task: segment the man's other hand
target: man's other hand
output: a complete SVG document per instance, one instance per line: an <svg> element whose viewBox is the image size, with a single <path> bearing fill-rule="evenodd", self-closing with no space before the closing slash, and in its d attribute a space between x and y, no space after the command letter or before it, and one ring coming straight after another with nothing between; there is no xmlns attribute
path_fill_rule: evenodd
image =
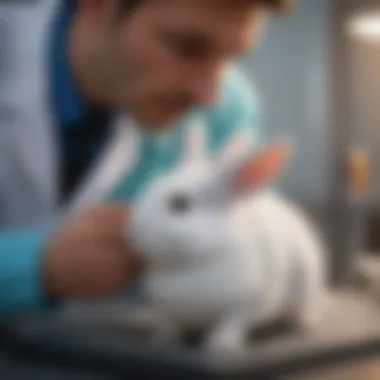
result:
<svg viewBox="0 0 380 380"><path fill-rule="evenodd" d="M126 235L125 231L127 226L129 213L127 207L119 205L100 205L91 208L72 219L70 223L62 227L52 238L47 247L44 270L44 277L46 293L50 296L56 298L92 298L103 297L114 294L123 289L137 275L139 268L139 262L131 251L127 248Z"/></svg>

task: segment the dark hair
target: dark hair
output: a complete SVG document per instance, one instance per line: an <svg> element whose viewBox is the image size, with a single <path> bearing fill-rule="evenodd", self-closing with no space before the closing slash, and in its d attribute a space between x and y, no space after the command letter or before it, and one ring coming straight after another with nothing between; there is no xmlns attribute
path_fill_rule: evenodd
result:
<svg viewBox="0 0 380 380"><path fill-rule="evenodd" d="M122 12L127 12L133 10L138 4L142 2L142 0L120 0L120 7Z"/></svg>
<svg viewBox="0 0 380 380"><path fill-rule="evenodd" d="M288 11L292 8L294 1L295 0L251 0L254 2L260 3L265 6L272 10L281 12ZM120 6L122 11L125 12L132 10L140 3L144 0L120 0Z"/></svg>
<svg viewBox="0 0 380 380"><path fill-rule="evenodd" d="M260 0L262 4L272 10L280 12L285 12L289 11L293 8L295 0Z"/></svg>

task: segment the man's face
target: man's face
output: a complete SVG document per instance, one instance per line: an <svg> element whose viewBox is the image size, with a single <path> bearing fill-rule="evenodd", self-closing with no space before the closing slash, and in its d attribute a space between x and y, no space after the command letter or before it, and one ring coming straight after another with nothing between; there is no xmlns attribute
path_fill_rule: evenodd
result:
<svg viewBox="0 0 380 380"><path fill-rule="evenodd" d="M91 58L92 86L97 86L97 91L102 93L103 103L127 110L141 123L153 129L160 129L167 126L193 107L210 107L218 95L218 89L221 76L227 65L250 49L258 37L265 12L250 0L145 0L130 13L120 14L117 0L82 0L79 15L85 20L87 44L82 45Z"/></svg>

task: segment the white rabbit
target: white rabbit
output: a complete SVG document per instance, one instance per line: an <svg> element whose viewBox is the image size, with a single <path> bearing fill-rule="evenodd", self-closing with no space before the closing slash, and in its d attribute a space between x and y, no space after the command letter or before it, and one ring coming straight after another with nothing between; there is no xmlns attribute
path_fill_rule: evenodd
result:
<svg viewBox="0 0 380 380"><path fill-rule="evenodd" d="M132 226L129 230L130 238L146 264L146 271L143 281L148 297L158 308L163 315L157 333L174 337L182 331L192 327L212 326L204 342L205 347L214 351L230 351L244 347L247 330L271 319L288 313L295 316L308 326L319 318L325 292L325 276L323 248L313 228L305 216L291 204L266 188L270 181L275 178L287 159L289 148L287 144L274 145L256 154L248 154L248 147L244 147L245 136L241 135L214 159L202 159L201 133L200 127L190 137L187 158L179 168L157 179L137 201L132 212Z"/></svg>

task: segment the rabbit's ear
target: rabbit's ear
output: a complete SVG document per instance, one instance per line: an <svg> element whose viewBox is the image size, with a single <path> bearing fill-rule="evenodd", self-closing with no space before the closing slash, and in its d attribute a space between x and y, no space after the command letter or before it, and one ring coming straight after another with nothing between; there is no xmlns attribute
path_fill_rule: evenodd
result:
<svg viewBox="0 0 380 380"><path fill-rule="evenodd" d="M235 161L239 157L246 156L250 151L252 139L248 131L243 130L243 131L238 132L238 134L231 139L218 155L217 160L218 158L218 163L222 166L226 166Z"/></svg>
<svg viewBox="0 0 380 380"><path fill-rule="evenodd" d="M185 163L195 161L202 161L205 157L205 149L206 145L205 126L199 119L193 124L191 125L187 134L185 142L184 147L182 162Z"/></svg>
<svg viewBox="0 0 380 380"><path fill-rule="evenodd" d="M292 144L285 142L271 145L260 152L249 156L225 168L222 172L224 177L223 182L227 182L230 189L235 195L262 188L268 185L277 178L287 163L292 150Z"/></svg>

